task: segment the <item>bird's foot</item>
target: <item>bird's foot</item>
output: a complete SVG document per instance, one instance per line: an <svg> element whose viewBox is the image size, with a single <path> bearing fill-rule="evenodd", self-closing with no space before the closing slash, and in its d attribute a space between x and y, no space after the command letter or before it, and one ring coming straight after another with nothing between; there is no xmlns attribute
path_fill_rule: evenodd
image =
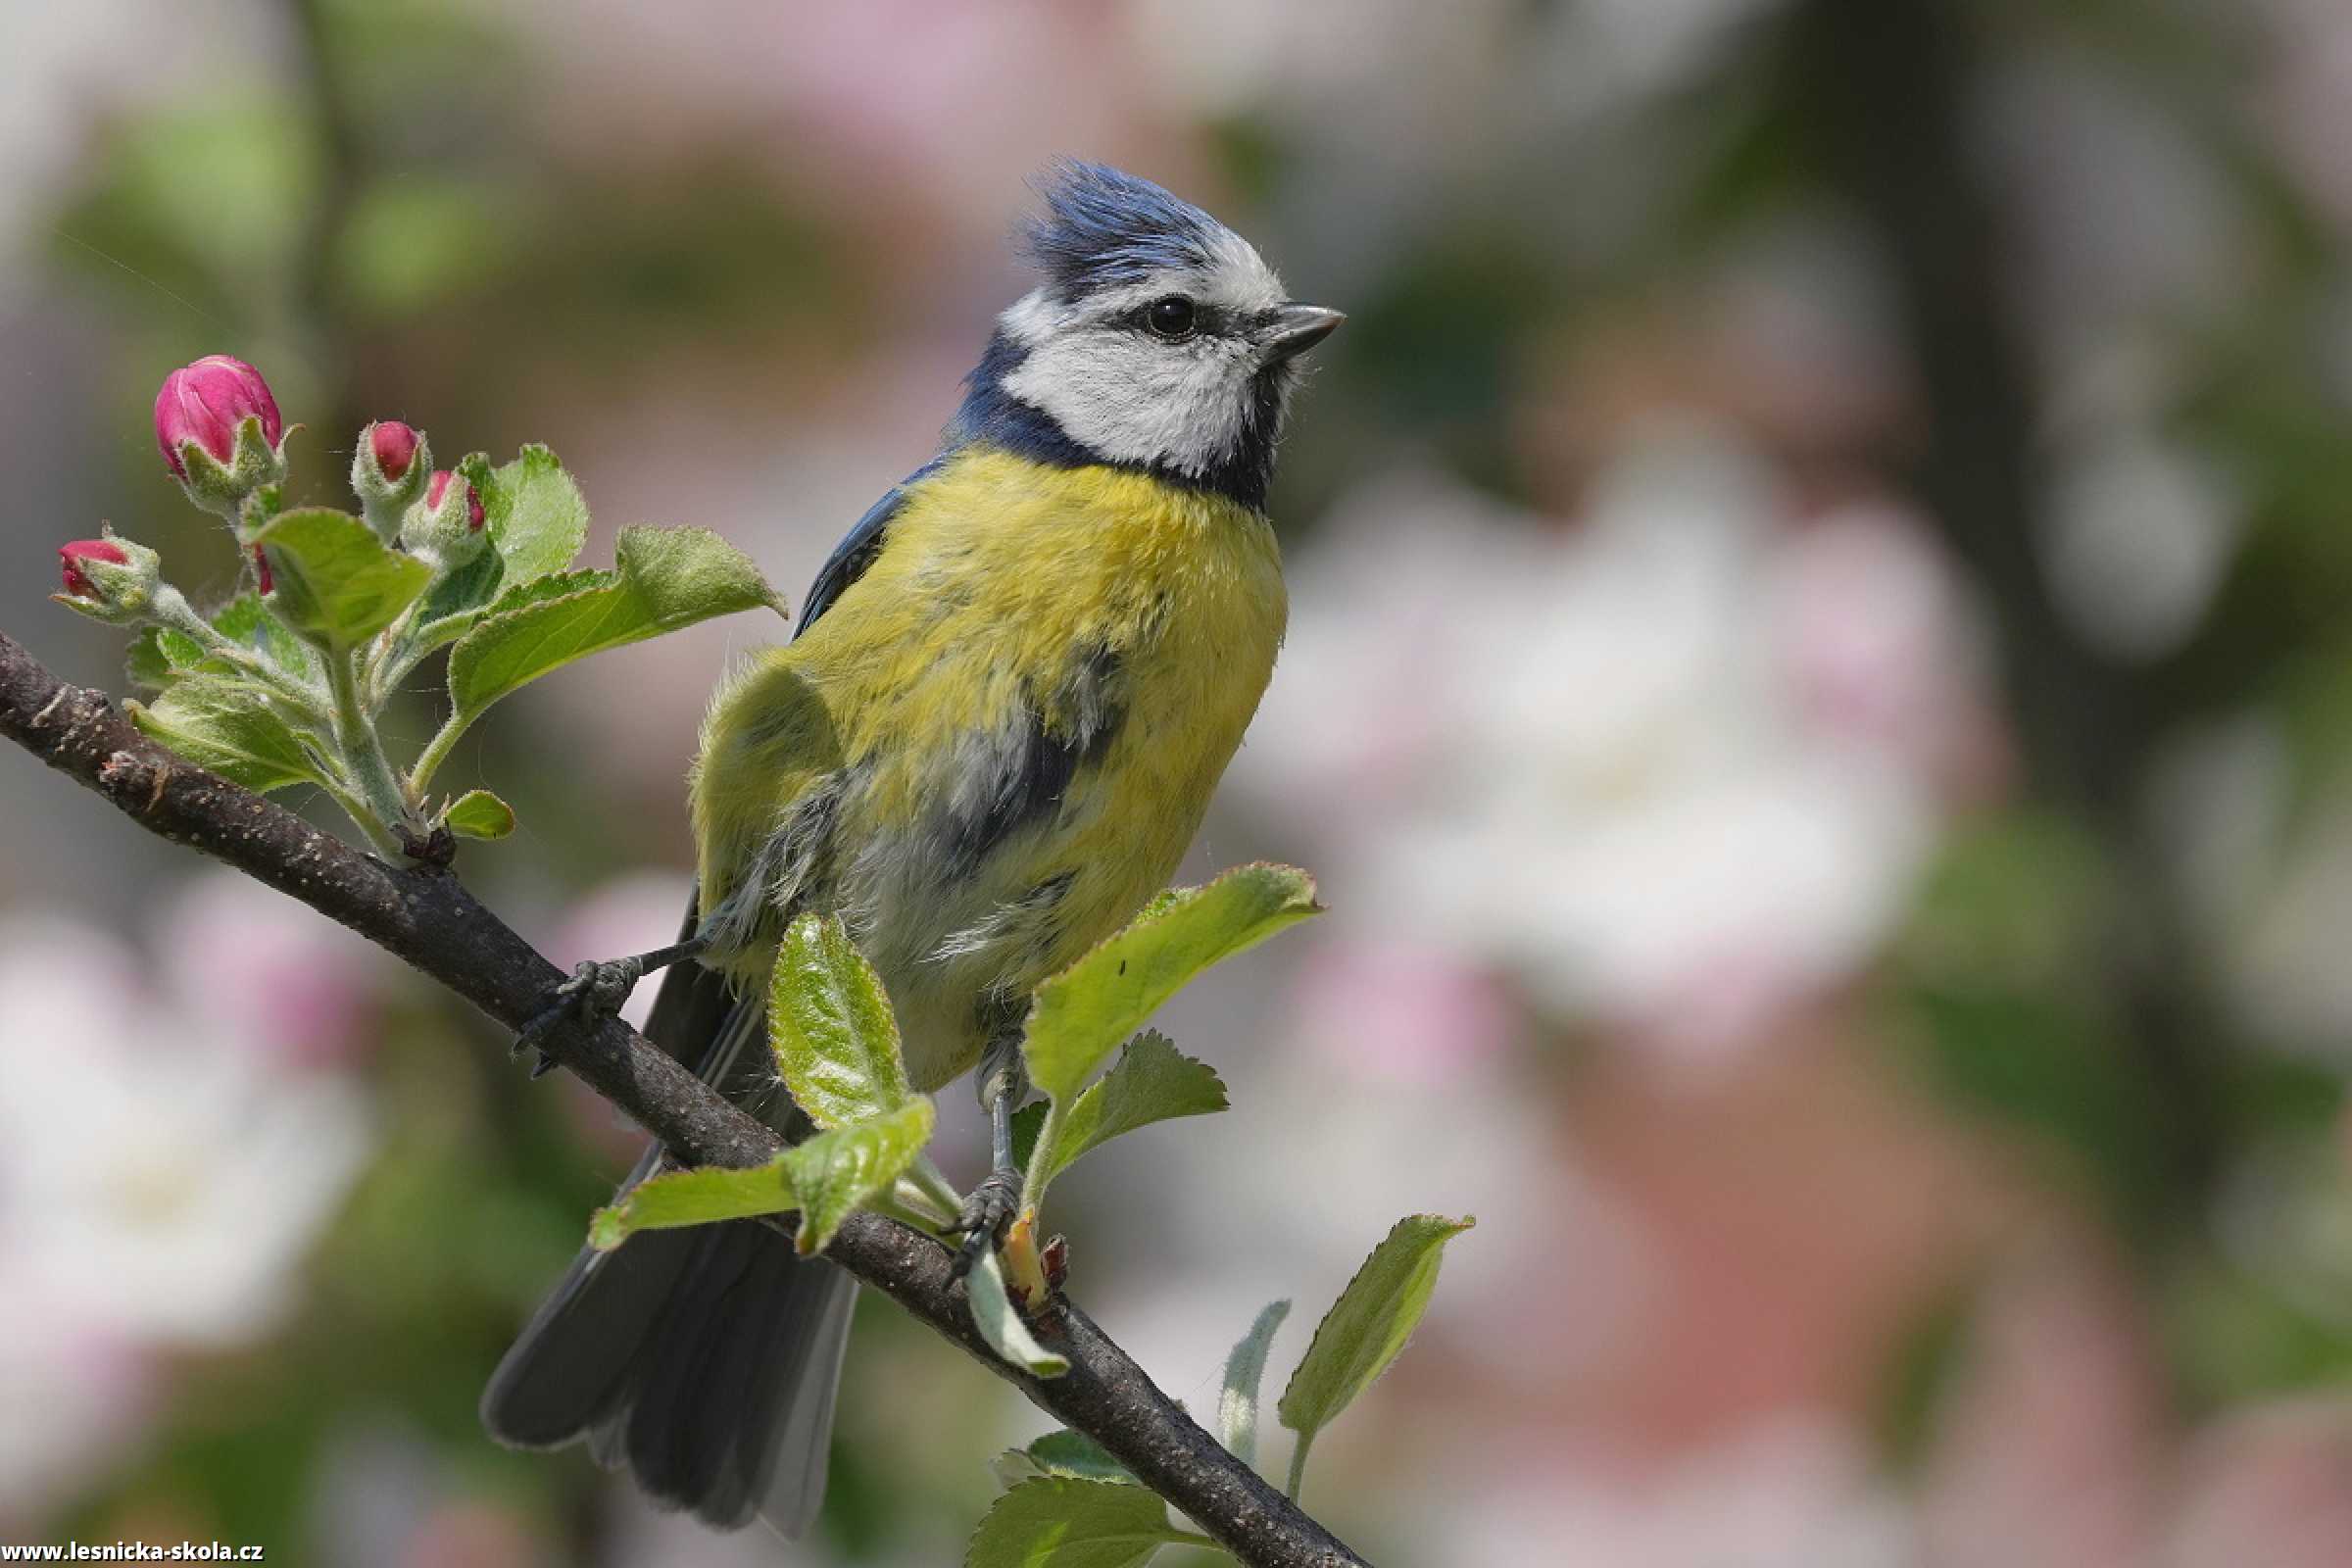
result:
<svg viewBox="0 0 2352 1568"><path fill-rule="evenodd" d="M999 1245L1017 1208L1022 1176L1017 1169L1006 1167L994 1170L966 1198L959 1217L951 1230L965 1236L951 1267L952 1278L960 1278L970 1271L984 1251Z"/></svg>
<svg viewBox="0 0 2352 1568"><path fill-rule="evenodd" d="M528 1050L539 1050L539 1056L530 1073L534 1080L553 1070L558 1062L538 1045L558 1024L568 1018L581 1024L594 1024L616 1014L644 974L647 966L642 956L584 961L574 967L570 977L555 989L542 1008L523 1025L510 1051L514 1057Z"/></svg>

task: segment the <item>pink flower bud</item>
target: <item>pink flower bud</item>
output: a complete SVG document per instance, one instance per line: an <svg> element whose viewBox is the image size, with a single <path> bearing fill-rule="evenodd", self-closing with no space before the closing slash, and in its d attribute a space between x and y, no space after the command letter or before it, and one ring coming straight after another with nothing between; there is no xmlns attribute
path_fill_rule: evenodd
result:
<svg viewBox="0 0 2352 1568"><path fill-rule="evenodd" d="M86 616L114 625L126 626L156 617L159 596L174 592L162 582L158 552L114 534L109 529L98 538L72 542L60 548L64 592L53 596L53 600Z"/></svg>
<svg viewBox="0 0 2352 1568"><path fill-rule="evenodd" d="M260 594L267 596L273 592L273 580L270 566L264 547L258 544L252 547L252 554L257 571L258 587Z"/></svg>
<svg viewBox="0 0 2352 1568"><path fill-rule="evenodd" d="M426 496L427 509L437 513L441 509L449 484L455 476L453 471L444 469L433 474ZM469 532L479 531L484 525L484 514L477 491L469 484L466 488L467 515L467 528Z"/></svg>
<svg viewBox="0 0 2352 1568"><path fill-rule="evenodd" d="M370 426L369 439L377 467L386 480L397 482L404 477L416 456L418 444L417 431L399 420L381 420Z"/></svg>
<svg viewBox="0 0 2352 1568"><path fill-rule="evenodd" d="M121 565L128 564L128 558L120 545L109 538L70 542L60 548L64 589L67 594L85 599L98 597L96 589L83 570L84 564L94 561Z"/></svg>
<svg viewBox="0 0 2352 1568"><path fill-rule="evenodd" d="M470 564L492 545L485 532L485 512L478 490L454 470L440 469L432 473L421 500L407 512L398 537L409 552L446 571ZM452 491L453 480L463 492L463 497Z"/></svg>
<svg viewBox="0 0 2352 1568"><path fill-rule="evenodd" d="M259 417L266 442L274 449L283 438L282 421L270 390L258 370L244 362L225 355L213 354L168 375L156 399L154 414L157 439L172 475L184 481L189 478L180 449L193 442L225 468L235 460L237 430L246 418Z"/></svg>

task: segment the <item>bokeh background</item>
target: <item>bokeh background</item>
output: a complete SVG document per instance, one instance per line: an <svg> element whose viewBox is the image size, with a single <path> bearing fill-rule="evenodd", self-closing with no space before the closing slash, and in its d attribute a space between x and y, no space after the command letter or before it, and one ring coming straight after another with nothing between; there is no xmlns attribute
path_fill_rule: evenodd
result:
<svg viewBox="0 0 2352 1568"><path fill-rule="evenodd" d="M1367 1248L1405 1211L1472 1212L1412 1352L1317 1448L1311 1504L1380 1562L1644 1568L2352 1564L2352 11L2333 0L1357 0L836 5L89 0L0 14L0 622L69 677L121 690L120 636L47 606L56 545L111 519L206 594L232 587L233 552L166 481L146 412L164 371L208 351L257 362L294 420L298 492L330 501L365 418L407 417L449 455L549 441L582 478L599 522L703 523L749 549L792 599L848 520L927 454L993 314L1024 287L1004 241L1029 173L1059 153L1113 160L1205 202L1254 238L1301 294L1351 314L1308 386L1275 497L1297 603L1289 650L1187 874L1265 856L1315 869L1333 912L1200 984L1163 1021L1232 1085L1234 1110L1123 1141L1056 1190L1083 1299L1177 1396L1206 1408L1225 1348L1269 1298L1296 1299L1275 1378ZM869 1298L851 1361L823 1528L798 1547L658 1517L583 1459L500 1452L472 1418L480 1383L635 1146L567 1077L527 1086L484 1021L307 911L144 836L12 751L0 781L0 1540L251 1541L281 1561L352 1564L950 1564L993 1492L987 1459L1048 1424L1006 1389ZM787 630L746 615L569 669L506 707L444 775L514 801L523 832L465 856L475 887L563 962L665 940L686 890L681 782L703 695L727 660ZM977 1174L976 1117L956 1093L946 1158ZM415 745L436 718L422 695L393 727Z"/></svg>

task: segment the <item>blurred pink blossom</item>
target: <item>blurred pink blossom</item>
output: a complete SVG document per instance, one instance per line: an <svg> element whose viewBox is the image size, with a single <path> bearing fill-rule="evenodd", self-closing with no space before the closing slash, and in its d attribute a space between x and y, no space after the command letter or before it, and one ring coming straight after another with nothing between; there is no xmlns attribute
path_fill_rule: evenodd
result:
<svg viewBox="0 0 2352 1568"><path fill-rule="evenodd" d="M2352 1402L2339 1396L2323 1395L2259 1403L2223 1418L2193 1441L2184 1455L2178 1507L2165 1561L2170 1568L2230 1568L2258 1562L2264 1568L2338 1568L2352 1561Z"/></svg>
<svg viewBox="0 0 2352 1568"><path fill-rule="evenodd" d="M522 1568L536 1562L553 1562L555 1558L529 1531L516 1511L485 1501L446 1503L421 1519L398 1557L399 1568Z"/></svg>
<svg viewBox="0 0 2352 1568"><path fill-rule="evenodd" d="M544 951L563 969L587 959L603 959L661 948L676 940L692 892L692 877L681 871L641 870L609 880L567 906L564 918L548 939ZM621 1016L634 1026L642 1026L661 985L658 973L644 979L621 1008Z"/></svg>
<svg viewBox="0 0 2352 1568"><path fill-rule="evenodd" d="M286 897L226 869L206 868L181 883L156 922L156 947L164 968L162 983L172 994L234 1043L265 1054L281 1065L313 1069L348 1068L371 1042L369 1016L395 965L379 949Z"/></svg>
<svg viewBox="0 0 2352 1568"><path fill-rule="evenodd" d="M2129 1568L2150 1561L2159 1468L2166 1446L2164 1375L2149 1327L2117 1259L2104 1257L2094 1239L2071 1232L2053 1236L1996 1273L1973 1316L1953 1391L1924 1476L1923 1528L1938 1561L2005 1564L2017 1568Z"/></svg>
<svg viewBox="0 0 2352 1568"><path fill-rule="evenodd" d="M675 940L692 891L692 878L684 873L648 870L630 873L602 884L571 906L545 947L548 956L564 969L583 960L609 958L658 948ZM571 1074L560 1074L562 1104L577 1138L610 1160L617 1171L632 1163L645 1147L646 1134ZM641 982L621 1008L621 1017L642 1028L663 978L656 973Z"/></svg>
<svg viewBox="0 0 2352 1568"><path fill-rule="evenodd" d="M1306 957L1296 979L1297 1036L1340 1070L1442 1087L1507 1043L1515 1025L1508 1004L1489 978L1433 949L1396 942L1354 944L1337 941L1317 946Z"/></svg>

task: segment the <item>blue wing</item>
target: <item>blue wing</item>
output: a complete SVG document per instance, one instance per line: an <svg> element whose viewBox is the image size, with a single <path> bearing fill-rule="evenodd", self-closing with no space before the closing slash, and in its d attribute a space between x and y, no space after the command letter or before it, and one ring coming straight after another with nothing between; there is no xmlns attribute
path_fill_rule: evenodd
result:
<svg viewBox="0 0 2352 1568"><path fill-rule="evenodd" d="M904 505L910 487L937 470L944 459L936 457L888 492L854 524L823 564L812 582L800 616L795 636L804 634L871 564L884 546L889 523Z"/></svg>

